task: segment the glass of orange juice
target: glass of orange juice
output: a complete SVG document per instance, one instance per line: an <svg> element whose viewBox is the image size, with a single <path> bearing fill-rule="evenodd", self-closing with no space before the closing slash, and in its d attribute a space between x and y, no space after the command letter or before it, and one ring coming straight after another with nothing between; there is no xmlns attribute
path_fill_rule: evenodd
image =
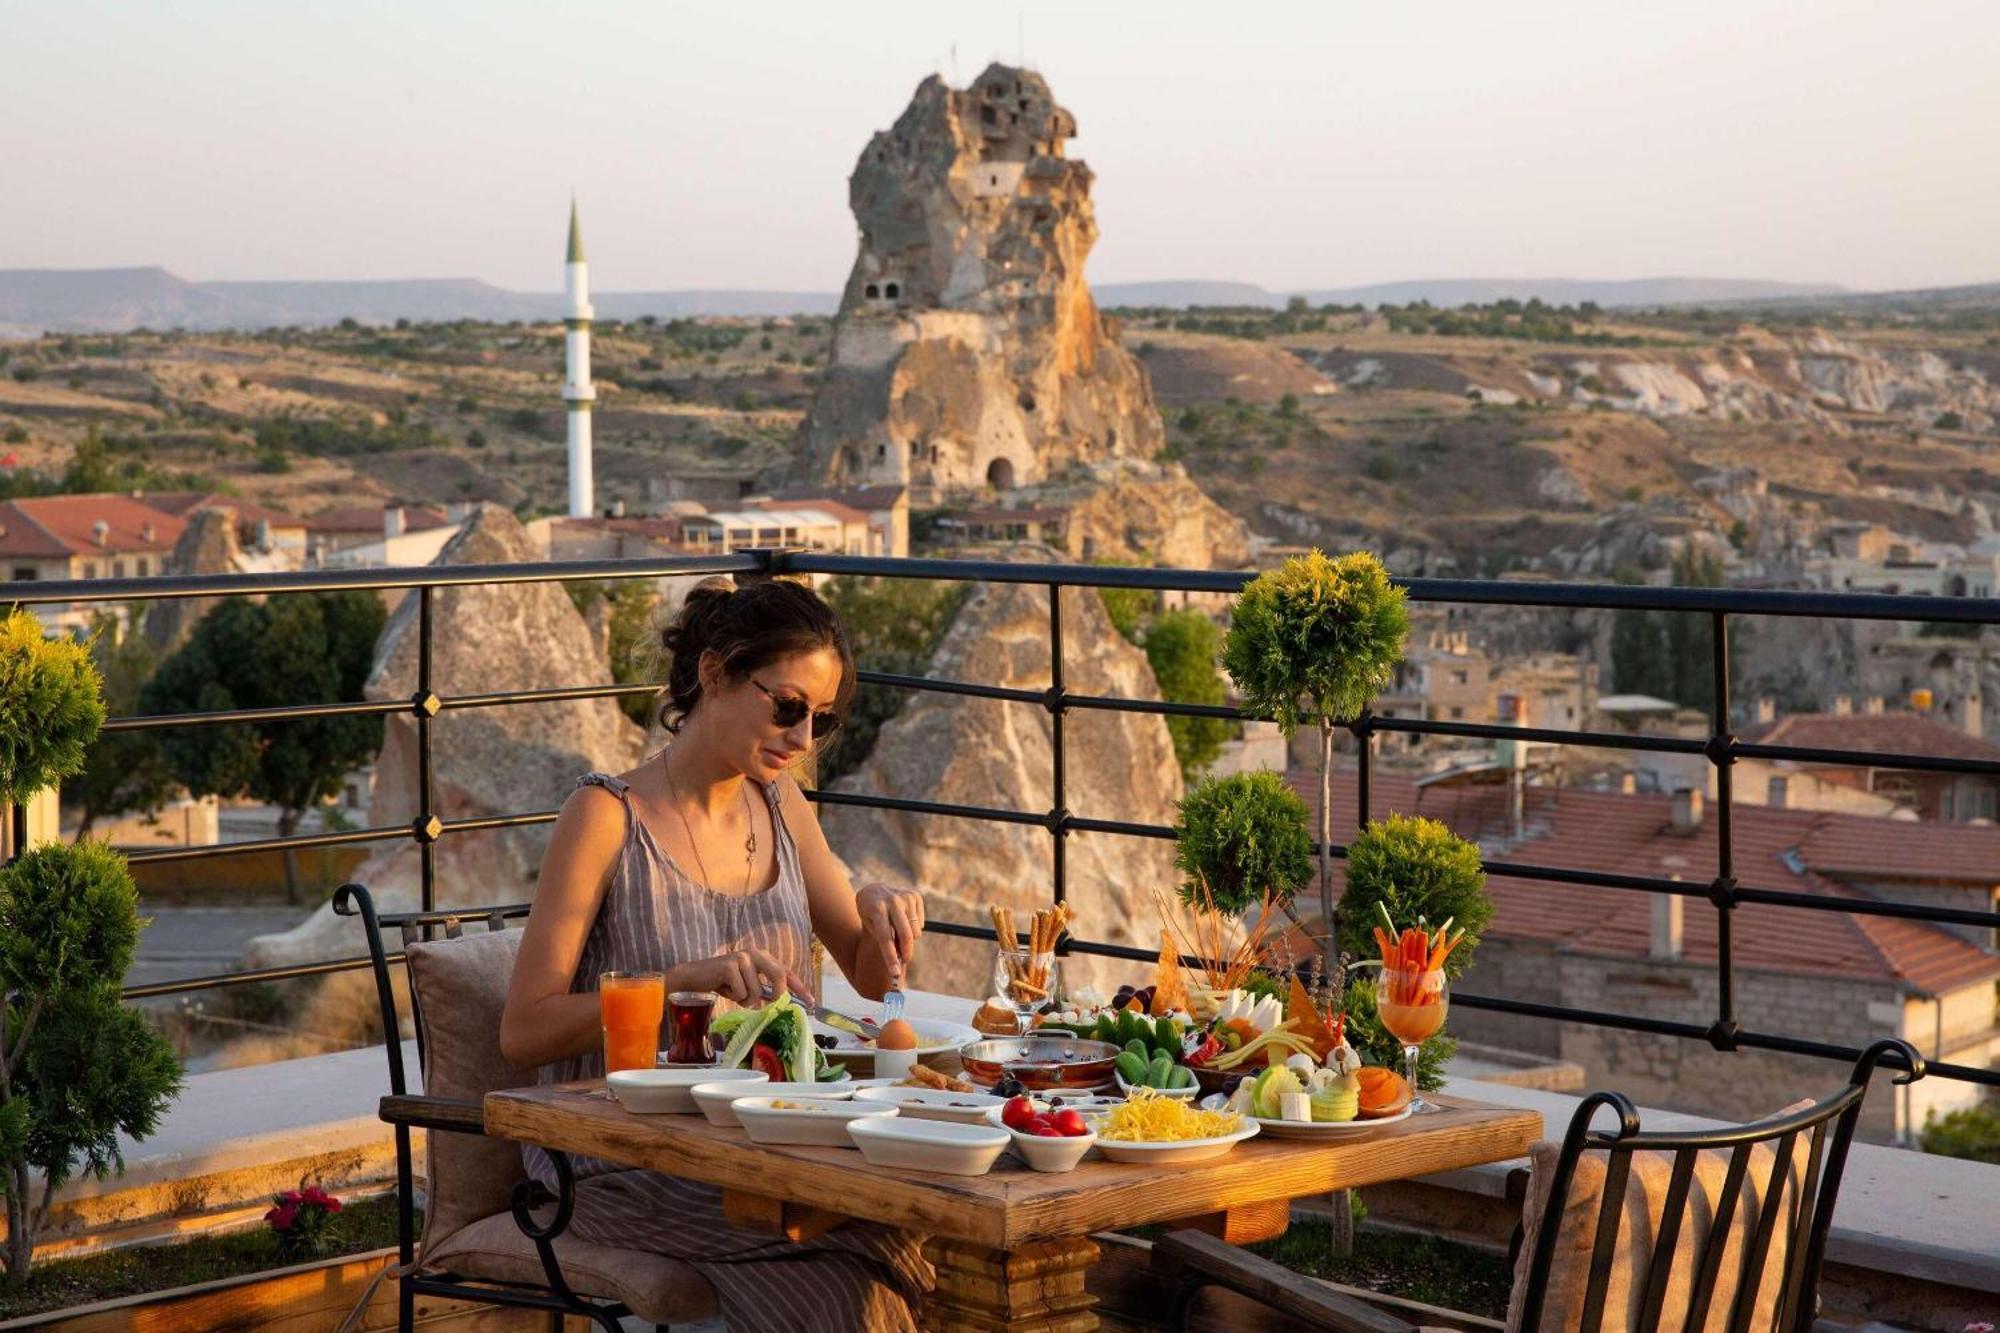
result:
<svg viewBox="0 0 2000 1333"><path fill-rule="evenodd" d="M599 975L599 988L605 1072L656 1067L660 1033L665 1004L664 974L656 971L608 971Z"/></svg>
<svg viewBox="0 0 2000 1333"><path fill-rule="evenodd" d="M1403 1045L1407 1077L1412 1099L1411 1114L1429 1112L1439 1109L1416 1094L1420 1046L1443 1027L1449 1004L1448 982L1443 970L1401 971L1384 968L1381 974L1377 994L1378 1015L1384 1028Z"/></svg>

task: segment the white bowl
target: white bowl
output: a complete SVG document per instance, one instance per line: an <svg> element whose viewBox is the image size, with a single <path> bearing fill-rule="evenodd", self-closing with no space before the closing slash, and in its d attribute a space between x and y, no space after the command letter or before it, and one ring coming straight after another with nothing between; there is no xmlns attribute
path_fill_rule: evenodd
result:
<svg viewBox="0 0 2000 1333"><path fill-rule="evenodd" d="M984 1093L961 1093L927 1088L884 1086L863 1088L855 1093L855 1100L897 1105L903 1118L967 1124L984 1124L989 1111L1004 1105L1006 1099Z"/></svg>
<svg viewBox="0 0 2000 1333"><path fill-rule="evenodd" d="M1244 1117L1242 1126L1233 1134L1202 1139L1152 1142L1108 1140L1100 1136L1096 1145L1100 1153L1110 1161L1163 1166L1199 1161L1227 1154L1239 1143L1258 1134L1260 1127L1255 1120Z"/></svg>
<svg viewBox="0 0 2000 1333"><path fill-rule="evenodd" d="M1199 1083L1191 1083L1185 1087L1169 1089L1157 1089L1153 1090L1162 1095L1178 1099L1191 1100L1200 1094ZM1128 1083L1121 1075L1114 1072L1114 1081L1120 1095L1128 1098L1134 1086Z"/></svg>
<svg viewBox="0 0 2000 1333"><path fill-rule="evenodd" d="M958 1175L981 1175L987 1173L1009 1142L1009 1132L982 1125L895 1118L856 1119L846 1125L846 1134L871 1165Z"/></svg>
<svg viewBox="0 0 2000 1333"><path fill-rule="evenodd" d="M694 1105L712 1124L724 1127L742 1127L731 1107L736 1100L750 1096L794 1098L799 1097L839 1101L853 1097L853 1086L844 1082L831 1083L773 1082L758 1072L754 1080L738 1078L732 1081L713 1081L696 1084L690 1091ZM728 1071L739 1075L756 1071Z"/></svg>
<svg viewBox="0 0 2000 1333"><path fill-rule="evenodd" d="M612 1094L625 1110L639 1114L691 1114L698 1110L690 1092L696 1085L719 1081L764 1083L767 1075L749 1070L709 1067L635 1069L616 1071L607 1076L607 1084Z"/></svg>
<svg viewBox="0 0 2000 1333"><path fill-rule="evenodd" d="M849 1123L871 1117L895 1117L899 1112L896 1106L854 1103L851 1099L755 1096L736 1099L732 1110L751 1140L760 1144L844 1147L855 1146L846 1131ZM795 1104L787 1108L772 1105L777 1100Z"/></svg>
<svg viewBox="0 0 2000 1333"><path fill-rule="evenodd" d="M1040 1136L1019 1131L1005 1125L1001 1118L1001 1108L995 1108L987 1113L988 1123L1009 1133L1013 1148L1032 1169L1040 1172L1057 1173L1073 1170L1096 1142L1095 1133L1076 1136Z"/></svg>

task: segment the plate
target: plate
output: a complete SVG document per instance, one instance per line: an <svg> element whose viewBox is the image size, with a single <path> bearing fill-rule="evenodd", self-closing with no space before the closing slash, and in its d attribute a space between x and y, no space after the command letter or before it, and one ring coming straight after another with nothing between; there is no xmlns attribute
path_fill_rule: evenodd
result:
<svg viewBox="0 0 2000 1333"><path fill-rule="evenodd" d="M1358 1118L1350 1121L1332 1122L1306 1122L1275 1120L1252 1117L1264 1132L1276 1138L1305 1139L1333 1136L1365 1130L1398 1122L1411 1116L1411 1108L1407 1106L1394 1115L1368 1119Z"/></svg>
<svg viewBox="0 0 2000 1333"><path fill-rule="evenodd" d="M848 1139L872 1165L957 1175L984 1175L1010 1143L1009 1132L982 1124L967 1124L905 1119L894 1114L894 1108L884 1108L892 1118L855 1119L844 1127Z"/></svg>
<svg viewBox="0 0 2000 1333"><path fill-rule="evenodd" d="M847 1131L850 1122L869 1117L895 1117L899 1108L890 1105L862 1104L829 1098L751 1096L735 1100L732 1110L751 1140L760 1144L847 1147L855 1146ZM773 1106L775 1100L798 1102L808 1110Z"/></svg>
<svg viewBox="0 0 2000 1333"><path fill-rule="evenodd" d="M907 1020L918 1036L919 1042L913 1053L918 1058L955 1052L967 1043L980 1040L983 1035L969 1025L941 1020L912 1018ZM837 1037L838 1044L821 1050L828 1059L848 1063L866 1061L872 1066L877 1047L861 1044L853 1034L815 1022L811 1025L813 1032Z"/></svg>
<svg viewBox="0 0 2000 1333"><path fill-rule="evenodd" d="M970 1124L984 1124L987 1112L1003 1106L1006 1099L984 1093L959 1093L935 1089L891 1086L866 1088L855 1092L855 1101L897 1105L904 1119Z"/></svg>
<svg viewBox="0 0 2000 1333"><path fill-rule="evenodd" d="M1246 1117L1243 1126L1233 1134L1200 1139L1159 1142L1113 1141L1098 1135L1095 1145L1100 1154L1110 1161L1161 1166L1201 1161L1229 1153L1241 1142L1256 1136L1260 1130L1260 1123Z"/></svg>

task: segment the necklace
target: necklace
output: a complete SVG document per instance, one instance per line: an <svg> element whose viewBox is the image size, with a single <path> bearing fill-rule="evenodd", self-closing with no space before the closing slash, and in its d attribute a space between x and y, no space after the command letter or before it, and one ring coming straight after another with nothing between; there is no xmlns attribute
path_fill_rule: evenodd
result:
<svg viewBox="0 0 2000 1333"><path fill-rule="evenodd" d="M681 822L705 885L714 882L706 867L698 841L695 836L680 798L669 758L661 765L667 780L674 810ZM745 865L742 888L745 895L749 891L758 845L753 812L745 789L738 788L744 806L747 834L745 841Z"/></svg>

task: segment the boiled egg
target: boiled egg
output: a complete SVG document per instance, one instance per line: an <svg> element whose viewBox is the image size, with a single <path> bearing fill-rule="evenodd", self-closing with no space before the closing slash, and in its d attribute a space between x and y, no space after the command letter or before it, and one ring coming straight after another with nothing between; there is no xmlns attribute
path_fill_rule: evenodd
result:
<svg viewBox="0 0 2000 1333"><path fill-rule="evenodd" d="M911 1050L917 1047L918 1041L916 1032L905 1019L893 1019L881 1027L876 1042L877 1048L885 1050Z"/></svg>

